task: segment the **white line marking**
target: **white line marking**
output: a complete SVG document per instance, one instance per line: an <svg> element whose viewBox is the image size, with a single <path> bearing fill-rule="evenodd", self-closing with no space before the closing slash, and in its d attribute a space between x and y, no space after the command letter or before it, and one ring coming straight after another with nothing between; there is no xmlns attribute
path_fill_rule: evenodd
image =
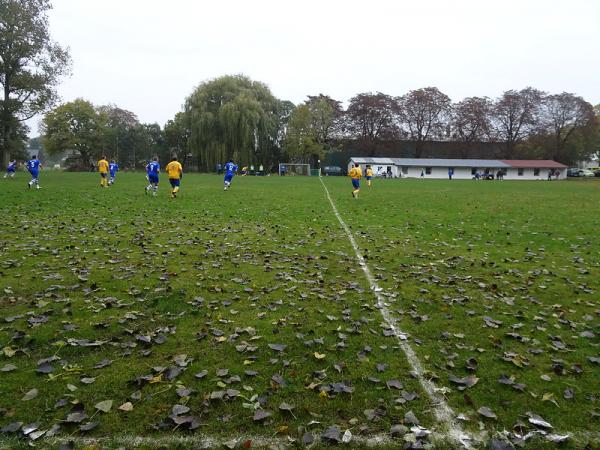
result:
<svg viewBox="0 0 600 450"><path fill-rule="evenodd" d="M352 233L340 215L321 176L319 179L324 189L333 211L349 240L361 267L369 283L371 290L377 298L377 306L384 320L393 332L397 339L414 373L433 404L436 419L446 430L450 439L454 442L469 448L475 440L473 436L465 432L455 418L455 414L443 396L439 394L434 383L424 377L423 369L419 360L409 343L406 340L408 336L397 327L396 320L391 314L385 303L384 298L380 293L382 290L378 285L362 255Z"/></svg>
<svg viewBox="0 0 600 450"><path fill-rule="evenodd" d="M89 446L95 446L104 444L122 445L128 448L136 448L140 446L147 446L158 447L163 446L182 448L219 448L227 444L236 443L237 449L246 441L251 441L253 448L290 445L299 441L292 437L265 435L240 435L224 436L196 433L192 435L183 435L171 434L160 436L144 436L124 434L117 434L95 437L70 436L62 435L45 438L41 437L37 442L43 442L55 445L72 441L78 445ZM402 437L393 438L387 432L369 435L353 435L350 443L363 445L367 447L376 447L382 445L398 444L402 442ZM591 439L600 439L600 433L579 431L572 433L554 433L554 435L569 435L569 443L580 446L586 445ZM524 437L526 441L537 436L544 441L549 433L539 430L533 430ZM19 438L7 438L0 435L0 449L9 448ZM447 436L434 431L430 434L432 443L442 443L447 442ZM313 430L314 444L323 443L319 430ZM508 432L497 432L497 437L501 437L506 441Z"/></svg>

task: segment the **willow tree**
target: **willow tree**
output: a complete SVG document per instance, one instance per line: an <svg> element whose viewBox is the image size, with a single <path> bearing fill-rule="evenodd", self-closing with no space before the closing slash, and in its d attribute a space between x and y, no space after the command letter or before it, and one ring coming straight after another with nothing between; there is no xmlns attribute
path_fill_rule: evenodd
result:
<svg viewBox="0 0 600 450"><path fill-rule="evenodd" d="M277 148L279 128L279 113L282 103L274 97L266 85L242 75L226 76L201 83L186 100L185 109L190 134L189 139L190 149L198 158L199 170L213 170L217 163L223 163L232 158L241 165L265 165L268 169L275 160Z"/></svg>

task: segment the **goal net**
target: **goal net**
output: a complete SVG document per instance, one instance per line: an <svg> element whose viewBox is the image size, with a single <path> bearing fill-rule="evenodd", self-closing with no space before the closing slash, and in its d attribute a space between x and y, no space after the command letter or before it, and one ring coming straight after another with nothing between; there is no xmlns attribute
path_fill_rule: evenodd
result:
<svg viewBox="0 0 600 450"><path fill-rule="evenodd" d="M279 172L278 172L280 176L294 176L298 175L309 176L311 175L310 164L283 163L280 163L279 166Z"/></svg>

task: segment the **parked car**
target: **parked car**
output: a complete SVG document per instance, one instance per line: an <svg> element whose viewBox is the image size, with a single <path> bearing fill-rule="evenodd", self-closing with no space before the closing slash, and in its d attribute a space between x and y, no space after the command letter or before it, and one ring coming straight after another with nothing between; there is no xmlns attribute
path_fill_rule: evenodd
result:
<svg viewBox="0 0 600 450"><path fill-rule="evenodd" d="M343 172L341 167L337 166L325 166L324 165L323 170L324 175L328 176L333 175L343 175Z"/></svg>
<svg viewBox="0 0 600 450"><path fill-rule="evenodd" d="M594 177L595 173L591 170L589 169L569 168L567 171L567 177Z"/></svg>

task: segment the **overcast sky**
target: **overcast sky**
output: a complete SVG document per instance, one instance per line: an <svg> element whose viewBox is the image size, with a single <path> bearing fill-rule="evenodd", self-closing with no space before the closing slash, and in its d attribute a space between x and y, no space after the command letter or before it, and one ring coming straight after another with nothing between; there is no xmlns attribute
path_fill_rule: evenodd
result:
<svg viewBox="0 0 600 450"><path fill-rule="evenodd" d="M401 95L412 89L435 85L455 101L467 96L497 96L507 89L531 86L554 93L574 92L594 104L600 103L600 0L550 0L293 0L168 0L53 0L54 8L50 14L51 33L55 40L70 48L73 61L73 74L61 84L60 93L65 102L82 96L96 104L112 103L136 113L141 121L163 124L180 110L185 99L201 81L227 74L242 73L268 84L276 97L299 103L309 95L323 93L345 102L359 92L379 91L392 95Z"/></svg>

